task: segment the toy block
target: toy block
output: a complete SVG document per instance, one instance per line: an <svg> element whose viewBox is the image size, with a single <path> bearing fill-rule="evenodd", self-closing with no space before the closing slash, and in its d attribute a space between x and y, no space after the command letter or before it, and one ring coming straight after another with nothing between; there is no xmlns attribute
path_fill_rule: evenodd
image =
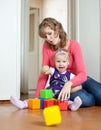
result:
<svg viewBox="0 0 101 130"><path fill-rule="evenodd" d="M28 108L31 109L40 109L40 99L29 99L28 102Z"/></svg>
<svg viewBox="0 0 101 130"><path fill-rule="evenodd" d="M40 108L43 109L44 107L44 99L40 99Z"/></svg>
<svg viewBox="0 0 101 130"><path fill-rule="evenodd" d="M48 126L53 125L60 124L62 119L61 120L61 115L60 111L59 106L55 105L53 106L47 107L43 110L43 114L46 126L47 125Z"/></svg>
<svg viewBox="0 0 101 130"><path fill-rule="evenodd" d="M53 94L52 90L50 89L43 89L41 90L40 91L40 98L47 99L48 99L52 98Z"/></svg>
<svg viewBox="0 0 101 130"><path fill-rule="evenodd" d="M44 100L44 108L47 107L55 105L55 99L51 98L53 99L50 99Z"/></svg>
<svg viewBox="0 0 101 130"><path fill-rule="evenodd" d="M68 110L68 102L66 101L62 101L58 100L57 103L58 107L59 105L60 110Z"/></svg>

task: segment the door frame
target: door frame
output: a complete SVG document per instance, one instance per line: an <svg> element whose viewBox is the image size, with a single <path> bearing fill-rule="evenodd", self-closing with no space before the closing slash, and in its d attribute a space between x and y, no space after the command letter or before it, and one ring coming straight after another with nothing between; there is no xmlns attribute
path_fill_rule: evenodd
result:
<svg viewBox="0 0 101 130"><path fill-rule="evenodd" d="M24 93L24 94L28 93L28 57L29 43L29 0L24 0L20 1L22 2L22 8L21 13L22 11L21 16L21 84L20 93Z"/></svg>

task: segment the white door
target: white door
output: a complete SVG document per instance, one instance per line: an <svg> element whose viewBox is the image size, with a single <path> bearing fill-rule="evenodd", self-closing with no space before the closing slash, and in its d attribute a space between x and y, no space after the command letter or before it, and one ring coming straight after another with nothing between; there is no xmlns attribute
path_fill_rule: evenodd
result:
<svg viewBox="0 0 101 130"><path fill-rule="evenodd" d="M20 31L21 13L21 1L19 0L8 0L10 1L4 0L0 0L0 100L9 100L11 95L16 96L19 98L20 96L20 51L21 39L20 41L21 35Z"/></svg>

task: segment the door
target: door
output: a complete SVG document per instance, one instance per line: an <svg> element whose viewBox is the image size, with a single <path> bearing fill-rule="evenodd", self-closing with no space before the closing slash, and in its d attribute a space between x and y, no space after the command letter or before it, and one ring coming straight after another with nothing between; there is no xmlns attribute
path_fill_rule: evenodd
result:
<svg viewBox="0 0 101 130"><path fill-rule="evenodd" d="M9 100L11 95L16 96L19 98L20 96L20 56L19 58L20 53L20 49L21 41L20 42L21 34L20 26L21 18L21 4L20 0L8 0L10 1L4 0L0 0L0 100Z"/></svg>

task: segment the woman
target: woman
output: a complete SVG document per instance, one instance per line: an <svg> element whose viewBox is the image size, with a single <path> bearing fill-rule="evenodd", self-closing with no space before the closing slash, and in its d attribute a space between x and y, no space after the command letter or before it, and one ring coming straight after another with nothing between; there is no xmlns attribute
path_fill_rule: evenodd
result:
<svg viewBox="0 0 101 130"><path fill-rule="evenodd" d="M62 24L60 22L53 18L46 18L40 23L39 28L39 33L40 37L45 39L43 46L43 57L42 66L43 66L47 65L51 67L55 67L54 61L53 58L56 51L61 48L67 49L67 51L71 54L71 58L70 62L68 66L68 70L76 75L73 79L66 82L64 86L59 95L59 99L61 96L62 100L65 96L66 95L68 96L70 93L71 88L72 88L81 84L82 84L82 90L80 90L70 95L70 100L74 100L75 97L78 96L82 99L82 107L85 107L97 105L100 106L101 104L101 84L90 77L87 77L86 69L85 67L81 49L79 44L78 42L73 40L69 40L66 33L63 28ZM40 91L40 89L43 89L47 81L47 76L43 74L42 73L39 77L39 78L36 90L35 97L39 97Z"/></svg>
<svg viewBox="0 0 101 130"><path fill-rule="evenodd" d="M71 57L69 64L67 69L72 73L75 74L75 77L65 83L60 93L59 94L58 99L66 100L65 99L65 97L70 95L70 100L74 101L75 97L79 96L82 101L82 103L81 107L95 106L96 105L100 106L101 104L101 84L90 77L87 77L86 69L85 67L83 58L81 48L78 42L73 40L68 39L67 35L63 28L62 24L60 22L53 18L46 18L40 23L39 28L39 33L40 37L45 39L43 46L43 57L42 66L46 66L55 67L54 59L53 59L55 52L59 49L65 49L70 53ZM43 74L40 74L34 98L39 98L41 89L45 88L46 83L48 78L48 76ZM18 100L17 98L11 97L11 101L14 105L19 107L20 104L21 108L27 108L28 106L27 102ZM82 83L82 89L80 90L70 94L71 88L81 85Z"/></svg>

